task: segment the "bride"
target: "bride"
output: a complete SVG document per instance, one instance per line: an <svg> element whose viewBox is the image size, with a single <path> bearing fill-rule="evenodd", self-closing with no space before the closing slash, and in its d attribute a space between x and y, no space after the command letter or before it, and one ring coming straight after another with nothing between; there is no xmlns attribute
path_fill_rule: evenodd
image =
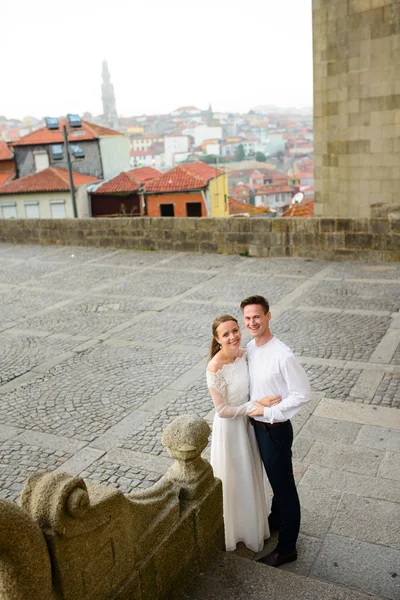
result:
<svg viewBox="0 0 400 600"><path fill-rule="evenodd" d="M270 536L268 523L269 505L265 482L265 476L253 428L250 424L248 416L262 415L264 407L279 403L280 397L266 397L257 402L249 402L249 379L246 350L240 348L241 334L237 319L229 315L223 315L216 318L212 327L213 337L210 350L210 360L206 370L207 383L216 411L213 424L211 448L211 463L215 476L221 479L223 491L223 505L225 529L225 543L227 551L235 550L238 542L244 542L247 547L255 552L262 551L264 540Z"/></svg>

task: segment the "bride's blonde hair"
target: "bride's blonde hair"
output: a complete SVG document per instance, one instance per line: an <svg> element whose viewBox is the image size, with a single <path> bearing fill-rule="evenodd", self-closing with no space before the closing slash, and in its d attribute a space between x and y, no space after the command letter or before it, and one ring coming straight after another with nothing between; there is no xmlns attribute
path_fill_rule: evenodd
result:
<svg viewBox="0 0 400 600"><path fill-rule="evenodd" d="M216 317L212 325L212 335L213 335L210 347L209 360L211 360L220 349L220 345L216 339L216 334L218 326L224 322L233 321L238 325L238 321L235 317L225 314L220 316Z"/></svg>

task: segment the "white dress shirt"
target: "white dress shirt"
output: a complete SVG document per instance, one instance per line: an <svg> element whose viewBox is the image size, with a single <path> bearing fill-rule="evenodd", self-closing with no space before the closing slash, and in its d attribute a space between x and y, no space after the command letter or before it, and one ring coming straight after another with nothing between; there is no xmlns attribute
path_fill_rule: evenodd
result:
<svg viewBox="0 0 400 600"><path fill-rule="evenodd" d="M262 346L257 346L254 340L250 341L247 347L250 381L250 401L257 401L266 396L281 396L282 400L279 404L271 407L264 407L264 417L253 417L257 420L270 423L285 421L292 418L299 410L302 404L309 400L311 391L309 381L305 371L298 361L291 349L275 337Z"/></svg>

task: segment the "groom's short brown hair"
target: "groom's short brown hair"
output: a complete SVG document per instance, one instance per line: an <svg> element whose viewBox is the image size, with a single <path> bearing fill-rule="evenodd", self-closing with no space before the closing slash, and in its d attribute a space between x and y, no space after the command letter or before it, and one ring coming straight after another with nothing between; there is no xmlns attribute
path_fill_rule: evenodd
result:
<svg viewBox="0 0 400 600"><path fill-rule="evenodd" d="M269 304L266 298L262 296L258 295L254 295L247 298L242 301L240 305L241 310L243 311L244 307L250 305L260 305L262 308L265 315L269 312Z"/></svg>

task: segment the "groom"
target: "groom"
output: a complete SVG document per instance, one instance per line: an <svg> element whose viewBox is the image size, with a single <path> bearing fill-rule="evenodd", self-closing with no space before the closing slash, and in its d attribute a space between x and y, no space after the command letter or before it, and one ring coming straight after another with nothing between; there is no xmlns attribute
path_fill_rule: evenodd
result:
<svg viewBox="0 0 400 600"><path fill-rule="evenodd" d="M289 347L275 337L270 330L271 315L268 302L263 296L251 296L241 302L245 326L253 338L247 346L250 380L250 401L257 401L267 396L271 396L271 406L260 406L250 419L253 426L264 466L273 491L271 511L269 518L270 530L279 530L278 543L274 551L258 561L273 567L277 567L297 559L296 543L300 526L300 505L293 474L292 455L293 430L290 420L299 410L302 404L310 399L310 387L307 375ZM280 396L283 400L274 405L273 397Z"/></svg>

